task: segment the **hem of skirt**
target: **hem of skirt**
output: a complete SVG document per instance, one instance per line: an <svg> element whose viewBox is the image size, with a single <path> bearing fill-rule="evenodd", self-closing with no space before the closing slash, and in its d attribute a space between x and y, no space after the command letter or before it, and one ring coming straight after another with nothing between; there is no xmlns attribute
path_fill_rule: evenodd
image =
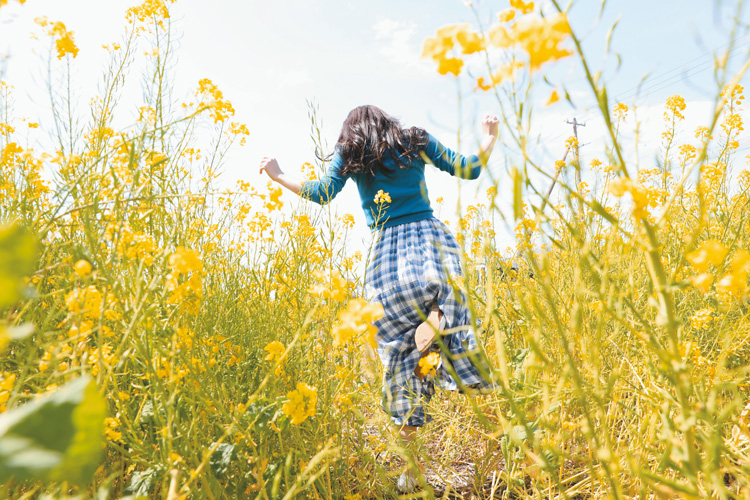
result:
<svg viewBox="0 0 750 500"><path fill-rule="evenodd" d="M382 229L393 227L413 222L416 222L435 218L432 209L428 211L424 211L388 219L380 224L373 224L369 226L372 232Z"/></svg>
<svg viewBox="0 0 750 500"><path fill-rule="evenodd" d="M400 427L405 425L413 427L423 427L434 419L430 416L425 414L425 420L420 420L412 421L412 417L407 418L401 417L397 417L391 416L390 419L395 425Z"/></svg>

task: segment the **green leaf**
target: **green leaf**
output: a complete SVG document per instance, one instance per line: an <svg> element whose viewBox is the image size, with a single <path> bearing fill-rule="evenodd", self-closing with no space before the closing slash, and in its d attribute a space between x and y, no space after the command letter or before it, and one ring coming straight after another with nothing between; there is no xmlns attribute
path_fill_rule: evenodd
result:
<svg viewBox="0 0 750 500"><path fill-rule="evenodd" d="M20 298L23 285L22 279L33 272L37 253L37 243L35 237L25 228L17 223L9 226L0 227L0 309L10 305Z"/></svg>
<svg viewBox="0 0 750 500"><path fill-rule="evenodd" d="M514 218L517 220L521 218L523 210L522 209L522 187L523 179L522 175L516 167L512 167L511 172L511 178L513 185L513 206Z"/></svg>
<svg viewBox="0 0 750 500"><path fill-rule="evenodd" d="M102 451L102 444L103 426L106 413L106 404L93 380L85 386L83 403L77 406L73 412L73 422L76 432L72 442L65 455L64 461L57 470L56 479L70 481L76 484L85 484L90 480L99 464Z"/></svg>
<svg viewBox="0 0 750 500"><path fill-rule="evenodd" d="M605 219L609 222L614 225L619 225L619 220L611 214L598 202L594 200L591 203L591 207L594 211Z"/></svg>
<svg viewBox="0 0 750 500"><path fill-rule="evenodd" d="M146 498L152 490L158 471L152 467L144 471L137 471L133 473L129 485L125 488L124 493L132 496L123 497L123 500L126 498L133 499Z"/></svg>
<svg viewBox="0 0 750 500"><path fill-rule="evenodd" d="M234 453L235 444L221 443L217 447L212 454L209 461L210 469L217 478L222 478L227 472Z"/></svg>
<svg viewBox="0 0 750 500"><path fill-rule="evenodd" d="M65 385L52 394L8 411L0 415L0 482L12 477L21 479L66 480L76 484L84 484L90 480L99 463L102 450L103 424L106 412L105 403L92 379L85 375Z"/></svg>

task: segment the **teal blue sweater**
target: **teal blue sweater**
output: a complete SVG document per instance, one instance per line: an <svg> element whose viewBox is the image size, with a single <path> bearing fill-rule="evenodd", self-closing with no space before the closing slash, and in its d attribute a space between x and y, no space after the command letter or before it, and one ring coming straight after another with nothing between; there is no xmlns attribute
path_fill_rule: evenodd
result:
<svg viewBox="0 0 750 500"><path fill-rule="evenodd" d="M420 159L406 161L407 167L401 167L392 159L384 160L385 165L393 170L390 174L378 171L374 178L365 174L341 175L340 171L344 161L339 153L335 151L323 179L304 182L299 196L323 205L329 202L340 192L350 176L356 183L368 226L372 229L383 227L388 227L430 218L433 212L429 203L424 172L426 160L439 169L455 176L466 179L477 179L482 169L481 160L475 155L463 156L445 147L430 134ZM391 202L380 206L373 201L380 190L389 195Z"/></svg>

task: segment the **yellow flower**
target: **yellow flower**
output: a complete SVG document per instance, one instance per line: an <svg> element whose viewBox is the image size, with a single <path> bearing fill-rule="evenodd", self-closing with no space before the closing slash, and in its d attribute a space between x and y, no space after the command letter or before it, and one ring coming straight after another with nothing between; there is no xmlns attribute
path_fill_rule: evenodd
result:
<svg viewBox="0 0 750 500"><path fill-rule="evenodd" d="M517 12L513 9L506 9L498 13L498 21L501 23L506 23L514 19Z"/></svg>
<svg viewBox="0 0 750 500"><path fill-rule="evenodd" d="M517 9L523 14L528 14L533 10L534 6L534 2L525 2L522 0L510 0L510 4L512 8Z"/></svg>
<svg viewBox="0 0 750 500"><path fill-rule="evenodd" d="M437 366L440 360L440 354L436 352L431 352L426 356L422 357L419 361L418 365L418 369L420 377L424 378L426 376L435 375Z"/></svg>
<svg viewBox="0 0 750 500"><path fill-rule="evenodd" d="M347 213L343 215L342 220L343 224L347 227L349 228L353 228L355 223L355 221L353 215Z"/></svg>
<svg viewBox="0 0 750 500"><path fill-rule="evenodd" d="M86 317L93 319L99 318L101 311L102 299L102 295L95 286L91 285L84 289L75 289L68 293L65 298L66 304L71 313L81 313Z"/></svg>
<svg viewBox="0 0 750 500"><path fill-rule="evenodd" d="M528 62L531 70L536 70L545 62L566 57L573 53L570 49L559 47L561 43L568 39L571 32L567 17L564 13L543 17L524 17L509 27L498 24L491 27L488 34L489 42L493 45L500 48L508 48L512 46L517 46L528 55ZM533 8L533 3L524 3L518 0L514 6L520 9L522 13L530 12Z"/></svg>
<svg viewBox="0 0 750 500"><path fill-rule="evenodd" d="M74 266L74 270L78 276L83 277L91 273L92 269L91 264L87 261L82 259L77 262Z"/></svg>
<svg viewBox="0 0 750 500"><path fill-rule="evenodd" d="M319 280L321 284L314 285L310 288L310 292L319 295L323 298L329 299L340 302L347 298L349 291L347 280L342 276L338 270L333 270L329 276L320 271L314 271L313 276Z"/></svg>
<svg viewBox="0 0 750 500"><path fill-rule="evenodd" d="M687 254L686 258L699 273L705 273L708 269L709 265L718 266L723 262L728 251L719 241L711 239L705 241L695 250Z"/></svg>
<svg viewBox="0 0 750 500"><path fill-rule="evenodd" d="M295 425L299 425L309 417L316 415L317 392L316 388L300 382L296 384L296 389L286 394L289 400L282 406L282 411L291 418L291 423Z"/></svg>
<svg viewBox="0 0 750 500"><path fill-rule="evenodd" d="M707 328L709 324L712 320L712 309L705 308L695 312L693 316L690 319L690 323L692 327L699 330Z"/></svg>
<svg viewBox="0 0 750 500"><path fill-rule="evenodd" d="M391 199L389 195L389 193L385 192L381 189L376 194L374 198L374 202L379 205L389 203L391 203Z"/></svg>
<svg viewBox="0 0 750 500"><path fill-rule="evenodd" d="M545 104L547 106L549 106L553 104L558 101L559 101L559 96L557 90L553 90L549 97L548 98Z"/></svg>
<svg viewBox="0 0 750 500"><path fill-rule="evenodd" d="M730 272L722 277L716 284L716 289L721 293L729 294L737 296L741 296L747 290L748 277L750 274L750 253L746 250L742 249L735 252L730 265Z"/></svg>
<svg viewBox="0 0 750 500"><path fill-rule="evenodd" d="M711 286L712 286L714 277L711 273L702 273L690 277L689 280L691 285L703 293L707 293Z"/></svg>
<svg viewBox="0 0 750 500"><path fill-rule="evenodd" d="M264 350L268 352L268 354L265 358L265 360L270 361L276 361L281 359L285 351L284 345L278 341L272 341L264 347Z"/></svg>
<svg viewBox="0 0 750 500"><path fill-rule="evenodd" d="M618 120L621 120L625 118L629 110L628 106L623 103L618 103L613 110L613 112Z"/></svg>
<svg viewBox="0 0 750 500"><path fill-rule="evenodd" d="M49 22L46 17L40 17L35 19L35 22L41 26L47 28L47 33L55 38L55 44L57 52L57 57L60 59L69 53L75 58L79 51L73 39L73 32L68 31L62 22Z"/></svg>
<svg viewBox="0 0 750 500"><path fill-rule="evenodd" d="M231 103L224 99L222 91L208 79L200 79L199 84L198 93L204 107L203 109L208 109L215 122L223 121L230 116L234 115L235 111Z"/></svg>
<svg viewBox="0 0 750 500"><path fill-rule="evenodd" d="M170 17L169 12L165 3L164 0L145 0L143 3L127 10L126 17L131 23L137 20L143 22L156 18L160 22L164 19ZM176 0L170 0L173 2Z"/></svg>
<svg viewBox="0 0 750 500"><path fill-rule="evenodd" d="M471 54L485 49L485 43L483 37L479 34L470 30L470 24L466 23L461 25L461 29L456 34L456 39L462 49L462 54Z"/></svg>
<svg viewBox="0 0 750 500"><path fill-rule="evenodd" d="M120 419L112 417L106 417L104 423L104 434L105 438L109 441L118 441L122 438L122 433L117 431L121 424Z"/></svg>
<svg viewBox="0 0 750 500"><path fill-rule="evenodd" d="M269 201L266 205L266 207L269 211L273 211L282 208L283 204L280 200L282 193L282 189L279 187L274 187L269 184Z"/></svg>
<svg viewBox="0 0 750 500"><path fill-rule="evenodd" d="M675 117L680 119L684 119L684 116L680 113L686 109L686 105L683 98L679 95L675 95L668 98L665 105L666 110L664 114L664 118L668 121Z"/></svg>
<svg viewBox="0 0 750 500"><path fill-rule="evenodd" d="M356 298L349 301L346 308L338 313L339 323L333 327L334 342L334 346L343 346L362 339L366 334L365 339L371 346L375 347L375 337L377 330L372 324L382 317L384 313L382 305L378 303L370 303L360 298Z"/></svg>
<svg viewBox="0 0 750 500"><path fill-rule="evenodd" d="M451 73L457 77L460 73L464 63L463 60L456 58L441 58L439 61L438 68L437 70L439 74L444 75Z"/></svg>
<svg viewBox="0 0 750 500"><path fill-rule="evenodd" d="M173 272L184 274L193 271L202 271L203 267L201 260L200 255L197 251L189 249L179 246L169 259L169 264Z"/></svg>

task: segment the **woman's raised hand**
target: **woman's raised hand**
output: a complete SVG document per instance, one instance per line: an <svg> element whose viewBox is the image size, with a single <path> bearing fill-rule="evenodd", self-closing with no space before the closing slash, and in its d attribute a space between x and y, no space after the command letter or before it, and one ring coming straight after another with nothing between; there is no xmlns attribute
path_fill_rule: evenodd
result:
<svg viewBox="0 0 750 500"><path fill-rule="evenodd" d="M259 173L263 173L265 171L268 176L274 181L278 180L279 176L283 174L283 172L280 168L279 164L275 158L264 157L260 163L260 168Z"/></svg>
<svg viewBox="0 0 750 500"><path fill-rule="evenodd" d="M482 121L482 131L486 136L497 137L498 132L499 120L495 115L486 114Z"/></svg>

